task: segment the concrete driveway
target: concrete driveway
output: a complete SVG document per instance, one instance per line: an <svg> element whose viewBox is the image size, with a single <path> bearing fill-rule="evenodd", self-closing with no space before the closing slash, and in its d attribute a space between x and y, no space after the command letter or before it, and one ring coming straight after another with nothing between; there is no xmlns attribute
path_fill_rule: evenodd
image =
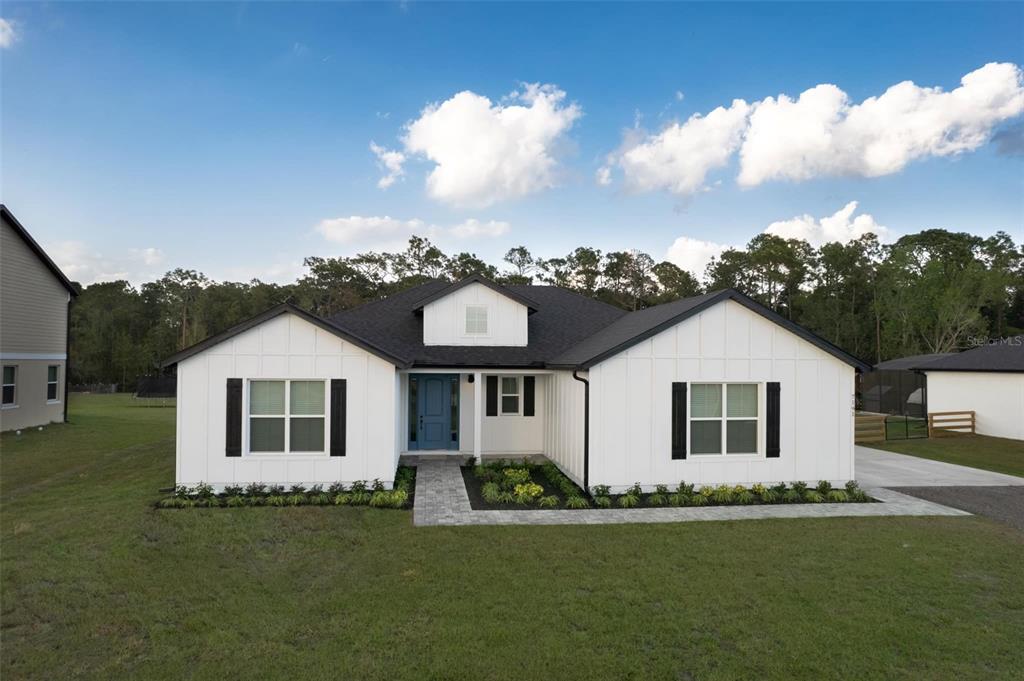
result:
<svg viewBox="0 0 1024 681"><path fill-rule="evenodd" d="M894 487L989 486L1024 486L1024 478L874 449L857 445L855 449L855 470L857 479L862 488L881 487L890 488Z"/></svg>

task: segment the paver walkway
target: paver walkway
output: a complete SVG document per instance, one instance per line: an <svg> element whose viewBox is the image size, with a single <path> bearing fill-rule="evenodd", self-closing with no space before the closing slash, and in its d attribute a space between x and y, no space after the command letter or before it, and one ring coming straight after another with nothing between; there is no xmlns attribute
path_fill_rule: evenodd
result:
<svg viewBox="0 0 1024 681"><path fill-rule="evenodd" d="M862 487L984 486L1024 486L1024 478L1000 473L859 446L855 447L855 471L857 479Z"/></svg>
<svg viewBox="0 0 1024 681"><path fill-rule="evenodd" d="M816 504L690 508L669 508L511 511L507 510L480 511L472 510L458 464L453 461L420 461L417 467L413 520L416 526L492 525L548 525L650 523L780 518L817 518L887 516L966 516L970 513L885 489L866 489L867 494L884 503Z"/></svg>

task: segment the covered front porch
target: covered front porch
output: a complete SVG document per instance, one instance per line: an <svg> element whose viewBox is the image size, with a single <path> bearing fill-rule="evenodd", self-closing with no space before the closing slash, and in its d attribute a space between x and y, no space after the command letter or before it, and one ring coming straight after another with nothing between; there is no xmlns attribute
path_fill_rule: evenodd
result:
<svg viewBox="0 0 1024 681"><path fill-rule="evenodd" d="M412 369L399 373L401 406L398 422L398 445L400 457L406 461L440 458L467 459L472 456L479 460L486 458L544 458L547 426L547 392L551 371L490 369L473 370L440 368L436 369Z"/></svg>

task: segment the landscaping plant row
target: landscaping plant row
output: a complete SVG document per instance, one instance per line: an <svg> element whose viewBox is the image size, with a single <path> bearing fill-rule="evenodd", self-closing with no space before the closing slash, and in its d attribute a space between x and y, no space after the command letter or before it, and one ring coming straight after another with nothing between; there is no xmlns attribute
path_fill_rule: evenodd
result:
<svg viewBox="0 0 1024 681"><path fill-rule="evenodd" d="M481 483L480 495L487 504L497 506L516 505L526 507L555 509L662 507L666 506L687 507L738 505L867 502L874 501L860 489L855 481L850 481L842 488L835 490L828 481L822 481L812 488L806 482L782 483L771 485L756 484L749 487L742 485L696 486L682 481L672 492L666 485L658 485L653 493L644 493L638 482L621 494L613 495L607 485L599 485L592 488L590 498L552 463L537 464L497 461L472 467L474 477ZM534 474L540 474L557 493L549 493L533 478Z"/></svg>
<svg viewBox="0 0 1024 681"><path fill-rule="evenodd" d="M226 486L221 494L217 494L209 484L200 483L194 487L178 486L173 494L156 502L159 508L215 508L219 507L331 505L369 506L379 508L405 508L410 505L415 483L415 469L400 465L397 470L393 490L386 490L381 480L354 482L348 487L338 481L325 488L321 485L315 485L307 489L302 485L293 485L287 489L280 485L269 486L257 483L241 486Z"/></svg>

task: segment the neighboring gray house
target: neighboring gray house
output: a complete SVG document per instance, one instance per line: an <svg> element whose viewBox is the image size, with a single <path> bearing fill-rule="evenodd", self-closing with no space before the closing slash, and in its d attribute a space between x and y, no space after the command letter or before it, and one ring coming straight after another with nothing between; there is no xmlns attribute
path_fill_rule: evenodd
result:
<svg viewBox="0 0 1024 681"><path fill-rule="evenodd" d="M516 458L544 455L584 488L603 483L618 492L637 481L645 488L687 480L699 484L825 480L841 483L854 477L853 418L855 372L871 367L734 290L723 290L630 313L554 286L502 286L476 275L457 283L431 282L323 319L285 303L167 359L177 366L177 484L322 484L375 479L390 485L401 455L427 453L461 458Z"/></svg>
<svg viewBox="0 0 1024 681"><path fill-rule="evenodd" d="M67 278L7 208L0 203L0 220L2 224L0 239L0 363L2 367L2 393L0 401L0 430L14 430L67 420L67 368L70 302L77 294Z"/></svg>

